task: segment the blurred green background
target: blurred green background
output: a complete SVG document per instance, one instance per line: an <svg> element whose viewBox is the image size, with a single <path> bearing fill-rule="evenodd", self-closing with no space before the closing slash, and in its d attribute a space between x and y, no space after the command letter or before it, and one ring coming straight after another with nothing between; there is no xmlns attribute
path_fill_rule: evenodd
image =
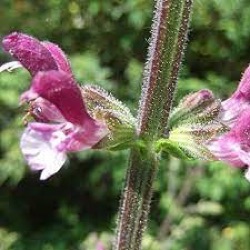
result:
<svg viewBox="0 0 250 250"><path fill-rule="evenodd" d="M95 250L100 239L109 250L115 227L120 194L126 170L128 152L95 152L89 151L72 154L66 166L56 175L46 181L39 181L39 174L31 173L20 154L19 139L24 127L22 123L23 109L18 106L19 95L29 86L29 74L19 69L12 73L5 72L0 74L0 243L0 250L12 249L17 250ZM140 94L142 68L145 60L151 22L153 1L139 0L84 0L80 1L64 0L1 0L0 13L0 37L14 31L21 31L32 35L42 40L49 40L59 44L69 56L76 77L80 83L92 83L101 85L127 104L135 115ZM243 172L220 163L183 162L174 158L162 162L156 183L148 229L145 237L143 250L250 250L250 184L243 178ZM178 86L177 100L185 94L203 88L212 89L217 96L223 99L228 97L236 87L242 72L250 61L250 0L195 0L192 23L190 30L189 40ZM0 49L0 63L11 61L10 57Z"/></svg>

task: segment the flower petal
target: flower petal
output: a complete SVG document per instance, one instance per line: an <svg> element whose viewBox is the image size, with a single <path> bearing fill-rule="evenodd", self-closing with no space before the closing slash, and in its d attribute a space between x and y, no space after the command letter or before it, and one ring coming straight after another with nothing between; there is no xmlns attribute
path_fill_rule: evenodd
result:
<svg viewBox="0 0 250 250"><path fill-rule="evenodd" d="M60 48L59 46L53 43L46 41L44 41L40 43L48 49L56 62L59 69L66 72L70 74L72 74L72 73L71 69L70 64L65 54Z"/></svg>
<svg viewBox="0 0 250 250"><path fill-rule="evenodd" d="M8 52L22 64L26 68L30 71L31 75L35 75L38 71L57 70L58 66L55 60L48 49L44 46L43 46L41 42L33 37L18 32L14 32L3 38L2 43L4 50Z"/></svg>
<svg viewBox="0 0 250 250"><path fill-rule="evenodd" d="M232 94L232 98L243 98L248 101L250 101L250 64L247 69L244 72L242 76L241 80L237 89L233 95Z"/></svg>
<svg viewBox="0 0 250 250"><path fill-rule="evenodd" d="M246 164L250 166L250 111L246 109L240 116L232 129L227 133L216 139L209 142L208 147L214 155L218 157L219 159L237 167L242 167Z"/></svg>
<svg viewBox="0 0 250 250"><path fill-rule="evenodd" d="M33 100L34 100L39 97L39 95L31 89L28 89L30 90L24 92L24 93L21 94L19 103L20 103L21 106L23 103L27 103Z"/></svg>
<svg viewBox="0 0 250 250"><path fill-rule="evenodd" d="M24 132L21 139L21 144L20 142L22 152L27 162L32 170L43 170L39 179L44 180L59 171L62 166L66 160L66 156L65 152L58 150L56 146L60 140L65 138L58 138L58 133L55 132L58 131L60 125L50 125L39 123L30 123Z"/></svg>
<svg viewBox="0 0 250 250"><path fill-rule="evenodd" d="M92 148L95 144L96 144L108 134L108 131L105 124L96 121L93 123L85 123L84 127L77 126L73 126L75 127L70 129L69 124L68 127L64 129L68 132L67 137L64 142L65 146L65 148L69 151L78 151Z"/></svg>
<svg viewBox="0 0 250 250"><path fill-rule="evenodd" d="M238 142L234 140L231 136L225 135L226 136L222 136L217 139L210 141L208 145L207 146L211 153L215 155L218 159L219 160L223 161L235 167L243 167L244 163L239 156L240 155L245 152L241 150L241 148Z"/></svg>
<svg viewBox="0 0 250 250"><path fill-rule="evenodd" d="M226 123L229 127L233 127L234 125L237 121L239 115L245 110L249 109L250 107L250 66L248 66L243 75L239 85L237 89L230 98L222 102L222 107L221 120Z"/></svg>
<svg viewBox="0 0 250 250"><path fill-rule="evenodd" d="M222 108L220 116L220 120L226 125L231 128L235 125L238 119L240 114L245 110L249 109L250 107L250 103L243 99L231 98L228 99L222 102Z"/></svg>
<svg viewBox="0 0 250 250"><path fill-rule="evenodd" d="M47 100L56 106L60 111L67 121L77 124L83 125L85 122L93 120L89 115L86 110L81 93L79 88L69 74L62 71L56 71L52 70L52 71L43 72L39 72L33 79L31 87L31 90L36 93L41 97Z"/></svg>

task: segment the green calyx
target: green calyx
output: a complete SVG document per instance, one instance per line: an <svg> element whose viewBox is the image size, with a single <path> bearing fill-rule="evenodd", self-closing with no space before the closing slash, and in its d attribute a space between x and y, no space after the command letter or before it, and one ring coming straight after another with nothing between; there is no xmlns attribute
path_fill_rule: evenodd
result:
<svg viewBox="0 0 250 250"><path fill-rule="evenodd" d="M174 142L167 139L162 138L157 141L156 141L155 145L155 149L157 153L161 153L163 157L168 157L169 154L172 155L177 158L184 159L192 159L177 145L179 144Z"/></svg>
<svg viewBox="0 0 250 250"><path fill-rule="evenodd" d="M159 151L168 153L179 158L192 159L212 160L216 160L216 157L212 154L208 148L209 141L227 132L229 129L220 119L221 104L220 100L214 98L213 94L207 90L202 90L188 95L182 99L177 107L171 112L168 128L166 129L165 138L160 139L156 144Z"/></svg>
<svg viewBox="0 0 250 250"><path fill-rule="evenodd" d="M91 85L86 85L81 88L82 94L89 113L95 119L102 121L106 124L109 131L108 135L96 144L93 148L98 149L103 148L111 150L120 150L131 147L135 140L136 135L135 131L135 127L136 119L132 115L130 111L122 102L118 100L109 93L101 88L97 86Z"/></svg>
<svg viewBox="0 0 250 250"><path fill-rule="evenodd" d="M170 128L175 127L179 125L184 123L197 122L208 122L218 117L221 107L221 103L219 99L215 99L211 91L207 90L201 90L190 94L184 97L176 108L174 108L170 115L168 127Z"/></svg>
<svg viewBox="0 0 250 250"><path fill-rule="evenodd" d="M162 138L158 140L155 144L156 151L162 153L162 156L166 156L169 154L177 158L190 160L195 159L207 160L211 161L212 160L216 160L216 158L210 151L207 146L207 143L216 136L217 136L226 131L223 125L215 124L212 123L207 125L199 124L190 124L186 124L182 126L177 127L173 129L169 132L169 138Z"/></svg>

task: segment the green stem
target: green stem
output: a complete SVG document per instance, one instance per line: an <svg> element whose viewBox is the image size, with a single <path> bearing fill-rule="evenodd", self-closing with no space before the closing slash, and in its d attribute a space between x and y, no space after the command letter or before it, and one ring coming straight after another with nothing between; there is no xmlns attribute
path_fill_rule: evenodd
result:
<svg viewBox="0 0 250 250"><path fill-rule="evenodd" d="M119 224L117 232L117 238L113 249L125 250L132 249L140 249L142 237L143 230L146 228L141 225L145 225L147 221L152 193L152 187L155 176L157 172L157 160L154 154L150 154L150 151L141 150L136 148L131 150L129 166L127 173L125 186L121 201L120 212L118 220Z"/></svg>
<svg viewBox="0 0 250 250"><path fill-rule="evenodd" d="M132 164L137 153L131 152L129 167L127 171L126 181L124 190L119 211L123 211L119 215L118 221L120 222L119 225L116 245L116 249L122 250L129 249L129 247L131 240L129 236L133 233L133 225L134 221L133 220L134 216L136 216L137 208L138 193L135 191L139 189L140 183L135 180L141 177L142 169L138 164Z"/></svg>
<svg viewBox="0 0 250 250"><path fill-rule="evenodd" d="M145 67L143 85L141 98L138 119L138 137L142 142L143 146L132 148L130 158L127 174L119 211L117 232L116 239L114 243L114 250L137 250L141 249L142 237L146 227L150 208L150 204L153 191L153 184L157 172L158 162L158 156L154 147L154 141L159 139L167 124L170 111L180 65L188 30L192 0L158 0L156 3L155 14L153 20L151 41L148 51L148 59Z"/></svg>
<svg viewBox="0 0 250 250"><path fill-rule="evenodd" d="M149 156L144 158L146 169L142 169L144 173L142 177L141 193L141 197L139 210L137 215L137 224L134 230L135 231L133 240L134 244L132 248L130 249L141 249L141 246L143 234L146 228L150 210L150 205L153 193L153 184L157 174L158 166L157 155L152 153L152 154L147 155Z"/></svg>
<svg viewBox="0 0 250 250"><path fill-rule="evenodd" d="M177 78L181 62L183 52L187 36L191 10L192 0L157 0L155 15L153 19L152 36L148 52L148 59L145 67L143 85L141 97L141 103L139 111L139 133L154 138L159 137L167 124L170 108L171 110L173 96L175 91Z"/></svg>

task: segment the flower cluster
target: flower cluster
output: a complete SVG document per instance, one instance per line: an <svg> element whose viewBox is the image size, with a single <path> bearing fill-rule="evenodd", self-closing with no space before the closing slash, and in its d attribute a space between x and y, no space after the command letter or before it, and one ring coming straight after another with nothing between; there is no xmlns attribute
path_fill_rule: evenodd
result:
<svg viewBox="0 0 250 250"><path fill-rule="evenodd" d="M22 66L28 70L32 77L30 89L21 95L21 103L25 102L29 104L28 115L33 117L35 121L29 122L21 138L21 149L24 156L31 169L42 171L40 179L46 179L58 171L62 166L66 160L66 153L73 151L77 151L91 148L107 135L109 132L105 122L91 117L87 110L81 91L74 78L72 72L69 62L61 49L56 45L50 42L41 42L30 36L20 33L15 32L3 38L2 45L5 51L9 52L19 62L8 63L0 67L0 71L6 70Z"/></svg>
<svg viewBox="0 0 250 250"><path fill-rule="evenodd" d="M163 142L168 146L170 142L175 143L176 146L184 152L187 157L209 160L221 160L233 166L243 168L248 166L245 176L250 182L250 65L244 73L237 89L228 100L220 102L209 90L202 90L186 96L172 112L169 123L169 135L167 143Z"/></svg>
<svg viewBox="0 0 250 250"><path fill-rule="evenodd" d="M246 167L247 165L247 170L245 176L250 182L250 66L248 66L243 75L239 85L237 89L230 98L222 102L222 106L219 119L228 126L230 130L226 133L222 135L208 143L208 147L211 151L218 159L230 164L231 165L237 167Z"/></svg>

